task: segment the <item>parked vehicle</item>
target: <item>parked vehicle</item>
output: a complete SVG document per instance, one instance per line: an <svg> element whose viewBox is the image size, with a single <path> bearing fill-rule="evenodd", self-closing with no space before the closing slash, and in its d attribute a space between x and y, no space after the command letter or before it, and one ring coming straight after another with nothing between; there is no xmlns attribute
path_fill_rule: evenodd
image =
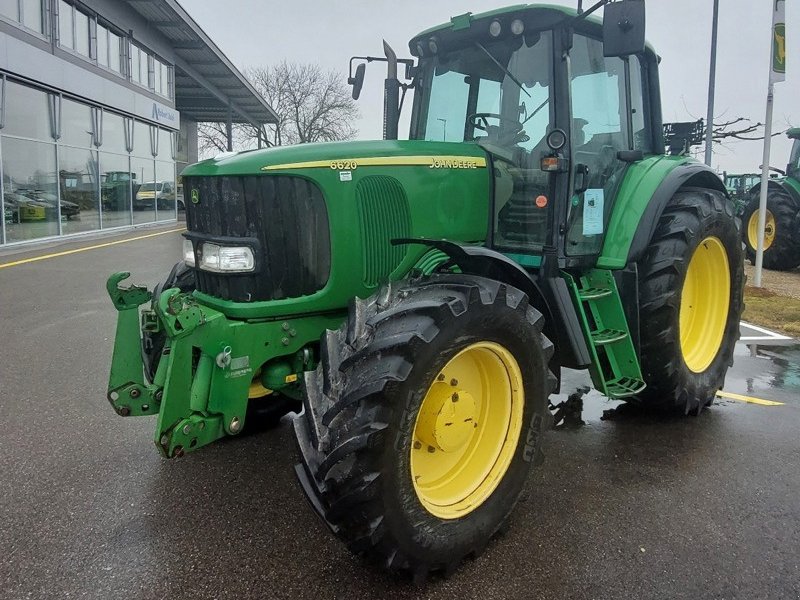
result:
<svg viewBox="0 0 800 600"><path fill-rule="evenodd" d="M135 195L133 206L135 210L140 210L153 209L157 202L158 209L170 209L174 207L175 197L175 192L174 183L167 181L166 182L158 181L156 182L148 182L142 183Z"/></svg>
<svg viewBox="0 0 800 600"><path fill-rule="evenodd" d="M227 155L188 167L182 174L187 200L183 259L156 289L120 285L130 273L113 273L106 285L119 318L107 395L119 416L158 415L154 440L164 457L180 457L225 436L241 434L254 409L280 414L303 407L293 423L301 457L295 471L313 507L348 548L389 569L423 578L431 571L452 572L465 557L477 555L506 522L542 453L543 435L551 420L547 398L558 389L562 368L586 369L601 394L667 413L698 414L713 401L732 362L742 308L743 256L732 203L718 174L684 153L665 155L656 51L644 43L644 1L623 0L605 5L604 23L587 13L551 5L519 5L482 14L465 13L414 37L408 45L416 59L400 59L384 41L384 58L364 58L350 78L357 98L368 62L385 61L384 140L307 144ZM398 140L401 92L415 89L409 140ZM405 83L398 79L398 65L405 65Z"/></svg>

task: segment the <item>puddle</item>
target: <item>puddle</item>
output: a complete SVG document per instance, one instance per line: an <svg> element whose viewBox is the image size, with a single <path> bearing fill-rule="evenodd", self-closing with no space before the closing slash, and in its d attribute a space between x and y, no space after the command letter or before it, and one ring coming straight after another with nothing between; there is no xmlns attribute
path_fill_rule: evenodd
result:
<svg viewBox="0 0 800 600"><path fill-rule="evenodd" d="M737 344L734 356L734 364L726 378L725 391L779 401L800 403L800 344L784 346L769 346Z"/></svg>

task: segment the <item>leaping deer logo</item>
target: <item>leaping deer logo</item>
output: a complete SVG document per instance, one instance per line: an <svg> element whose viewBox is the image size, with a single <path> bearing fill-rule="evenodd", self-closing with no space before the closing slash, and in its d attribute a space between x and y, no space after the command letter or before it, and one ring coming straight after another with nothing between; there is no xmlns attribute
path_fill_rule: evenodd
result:
<svg viewBox="0 0 800 600"><path fill-rule="evenodd" d="M785 47L785 32L778 31L777 27L774 33L777 51L776 52L776 60L782 67L785 63L786 54Z"/></svg>

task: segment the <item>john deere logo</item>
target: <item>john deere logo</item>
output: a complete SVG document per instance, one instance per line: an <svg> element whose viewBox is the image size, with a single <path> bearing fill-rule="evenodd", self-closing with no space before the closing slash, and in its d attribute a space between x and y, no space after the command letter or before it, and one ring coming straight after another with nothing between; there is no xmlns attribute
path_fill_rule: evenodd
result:
<svg viewBox="0 0 800 600"><path fill-rule="evenodd" d="M192 189L191 192L191 202L194 204L198 204L200 201L199 195L199 191L196 189Z"/></svg>

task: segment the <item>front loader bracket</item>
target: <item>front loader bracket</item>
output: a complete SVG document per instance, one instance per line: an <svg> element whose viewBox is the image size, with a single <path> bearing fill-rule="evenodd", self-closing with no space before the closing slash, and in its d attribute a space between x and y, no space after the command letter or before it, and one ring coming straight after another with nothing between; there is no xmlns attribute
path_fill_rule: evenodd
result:
<svg viewBox="0 0 800 600"><path fill-rule="evenodd" d="M130 277L130 272L117 272L110 276L106 285L108 293L114 305L118 311L136 309L141 305L151 300L152 296L151 292L144 287L140 286L132 285L128 287L120 287L119 283Z"/></svg>

